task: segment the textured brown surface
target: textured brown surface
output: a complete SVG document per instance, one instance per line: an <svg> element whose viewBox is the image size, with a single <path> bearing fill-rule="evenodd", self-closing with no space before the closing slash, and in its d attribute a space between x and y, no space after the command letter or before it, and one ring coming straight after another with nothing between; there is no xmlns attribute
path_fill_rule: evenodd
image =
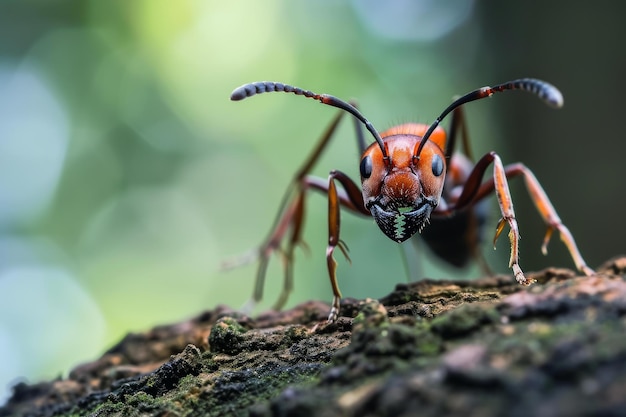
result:
<svg viewBox="0 0 626 417"><path fill-rule="evenodd" d="M398 285L395 291L380 300L344 300L337 323L325 324L328 304L312 301L285 312L269 313L253 319L222 306L188 321L155 328L143 334L130 334L98 360L73 369L67 379L15 386L13 397L0 412L0 416L15 415L45 416L58 415L133 415L370 416L435 416L449 415L482 416L626 415L626 257L607 261L594 277L579 277L570 270L550 268L532 276L539 282L531 287L520 287L509 275L470 281L425 281Z"/></svg>

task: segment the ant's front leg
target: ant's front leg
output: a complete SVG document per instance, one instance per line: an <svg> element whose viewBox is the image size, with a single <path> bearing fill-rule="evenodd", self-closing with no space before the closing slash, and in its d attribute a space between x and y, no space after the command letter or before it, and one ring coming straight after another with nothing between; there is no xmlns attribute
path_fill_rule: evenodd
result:
<svg viewBox="0 0 626 417"><path fill-rule="evenodd" d="M360 190L345 174L338 173L339 180L345 189L337 189L333 181L326 181L321 178L311 176L303 177L298 185L297 194L279 216L271 234L257 252L260 259L251 306L262 299L264 281L270 259L274 252L279 251L283 256L284 270L284 283L283 288L272 309L279 310L284 306L293 287L293 273L294 251L296 246L305 244L302 239L303 223L305 215L305 197L310 189L322 192L328 195L329 203L329 249L332 241L333 248L338 245L347 258L347 251L343 243L338 240L339 228L339 208L343 207L357 214L367 215L371 214L364 206ZM331 274L329 266L329 272L334 293L338 303L341 296L334 275L334 269ZM291 230L285 248L281 250L281 244L285 238L288 230ZM285 198L288 202L290 194L289 190ZM332 249L329 255L327 250L327 258L332 256ZM336 237L336 244L331 236Z"/></svg>
<svg viewBox="0 0 626 417"><path fill-rule="evenodd" d="M508 184L508 179L520 175L524 176L526 185L532 200L542 218L547 225L547 229L542 246L542 253L547 253L547 245L554 230L558 230L562 240L568 249L578 270L587 275L591 275L595 272L588 267L579 251L571 233L561 220L545 192L531 171L522 164L515 164L504 167L499 156L494 152L490 152L480 159L470 174L457 201L446 209L435 213L439 215L448 215L466 208L485 198L493 192L495 192L502 216L497 226L493 246L507 223L510 228L509 237L511 248L509 266L513 271L517 281L524 285L530 285L532 281L525 277L519 264L518 246L519 238L519 231ZM488 167L493 162L493 177L481 184L482 178Z"/></svg>
<svg viewBox="0 0 626 417"><path fill-rule="evenodd" d="M542 243L541 250L545 256L547 253L547 247L554 231L558 231L561 240L567 248L578 270L588 276L594 275L596 271L588 267L577 246L573 236L569 230L562 222L550 200L540 184L531 170L521 163L516 163L504 167L503 171L506 178L512 178L521 175L524 177L524 181L532 201L543 220L546 225L546 232ZM482 185L477 194L479 198L484 194L488 194L493 185L489 182Z"/></svg>
<svg viewBox="0 0 626 417"><path fill-rule="evenodd" d="M333 294L333 298L332 307L328 319L329 324L337 320L340 308L341 293L338 286L336 275L336 268L337 264L333 256L335 248L338 247L349 262L348 248L340 238L340 204L356 212L367 216L371 215L369 211L365 206L360 188L345 174L334 169L329 175L328 184L328 244L326 252L327 266ZM335 184L336 180L344 187L341 194Z"/></svg>

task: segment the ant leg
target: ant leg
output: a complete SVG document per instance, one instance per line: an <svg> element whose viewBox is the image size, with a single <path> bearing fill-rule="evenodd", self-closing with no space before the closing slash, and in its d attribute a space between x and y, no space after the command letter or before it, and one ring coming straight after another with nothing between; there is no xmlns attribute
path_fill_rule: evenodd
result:
<svg viewBox="0 0 626 417"><path fill-rule="evenodd" d="M332 170L329 175L328 184L328 244L326 252L327 266L333 294L333 298L331 310L328 319L329 324L337 320L340 308L341 293L338 284L336 276L336 269L337 263L333 256L334 250L338 247L349 262L348 248L340 238L340 205L342 201L334 181L338 181L354 206L352 210L365 215L370 215L370 212L365 208L364 203L360 189L347 175L337 170Z"/></svg>
<svg viewBox="0 0 626 417"><path fill-rule="evenodd" d="M588 267L577 246L574 238L570 231L562 222L550 200L534 174L523 163L515 163L505 167L504 171L507 178L511 178L521 175L524 177L525 184L532 201L547 227L542 244L541 251L545 256L547 253L547 247L554 231L558 231L561 240L567 248L578 270L588 276L595 274L594 270ZM490 182L483 184L477 194L478 199L484 194L488 194L493 186Z"/></svg>
<svg viewBox="0 0 626 417"><path fill-rule="evenodd" d="M510 252L509 267L512 269L517 281L521 284L528 285L533 282L525 277L519 264L518 246L519 238L519 232L508 185L502 163L498 155L494 152L490 152L481 158L474 167L467 179L458 200L454 204L449 205L447 209L439 211L435 210L437 215L449 215L468 207L480 199L477 196L481 183L482 178L489 165L493 163L494 167L492 182L493 186L491 191L495 191L502 216L497 226L494 242L503 230L504 226L508 223L510 230L509 234L510 246Z"/></svg>
<svg viewBox="0 0 626 417"><path fill-rule="evenodd" d="M493 241L494 246L506 223L508 223L509 227L510 255L509 266L513 271L517 281L523 285L530 285L534 281L525 277L519 263L519 231L508 184L505 172L500 158L497 154L493 153L493 159L494 169L493 178L495 186L495 193L502 216L497 225Z"/></svg>
<svg viewBox="0 0 626 417"><path fill-rule="evenodd" d="M561 220L545 192L532 172L527 167L522 164L516 164L508 168L511 173L520 172L524 175L525 183L530 195L531 199L547 226L541 249L543 254L547 255L547 247L554 230L558 230L562 241L568 249L578 270L584 273L588 276L594 275L595 271L588 267L578 249L573 236L567 227L563 224Z"/></svg>
<svg viewBox="0 0 626 417"><path fill-rule="evenodd" d="M562 222L545 192L531 171L522 164L513 164L504 168L498 155L494 152L490 152L480 159L470 174L456 203L444 210L435 212L439 215L448 215L465 208L483 199L491 193L495 192L502 215L496 229L494 243L501 233L504 227L508 222L510 229L509 236L511 248L510 266L513 270L517 280L522 284L527 285L531 283L524 275L519 265L518 249L519 233L507 180L518 175L523 175L531 198L541 216L548 228L542 246L542 251L546 253L548 242L554 230L558 230L562 240L568 249L578 270L588 275L593 275L594 271L587 266L578 249L574 239L570 231ZM481 180L487 168L492 162L494 166L493 177L481 185Z"/></svg>
<svg viewBox="0 0 626 417"><path fill-rule="evenodd" d="M287 228L291 226L291 234L286 244L286 248L282 251L285 271L283 288L272 309L280 310L286 302L289 295L293 288L293 274L294 250L296 246L305 244L301 237L303 228L305 197L309 189L311 189L331 195L329 182L315 176L309 176L302 179L300 190L290 206L285 212L283 217L279 222L266 247L266 253L261 254L261 261L258 272L254 296L261 300L264 280L269 259L273 252L279 249ZM369 211L364 206L360 189L346 175L341 182L346 188L337 190L335 186L332 192L336 204L357 214L370 215Z"/></svg>

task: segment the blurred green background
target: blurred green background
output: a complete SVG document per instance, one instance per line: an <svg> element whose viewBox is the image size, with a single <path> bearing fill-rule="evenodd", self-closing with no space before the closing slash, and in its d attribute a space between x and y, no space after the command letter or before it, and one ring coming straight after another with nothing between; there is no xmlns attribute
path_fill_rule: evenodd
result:
<svg viewBox="0 0 626 417"><path fill-rule="evenodd" d="M472 104L466 108L475 156L495 149L506 163L523 161L536 173L592 268L624 250L625 222L623 112L625 53L624 5L615 1L608 7L543 3L453 0L333 1L266 0L262 2L127 0L93 1L0 1L0 404L8 386L21 378L32 381L62 375L82 361L92 360L127 333L179 320L224 303L237 308L251 296L255 264L224 272L220 264L257 246L266 236L286 185L336 111L295 95L273 94L234 103L227 99L233 88L250 81L276 80L358 101L363 112L380 130L405 121L430 123L454 96L481 86L524 76L540 77L556 84L564 92L566 107L556 112L529 95L513 93ZM352 266L338 256L340 285L346 297L379 297L405 278L399 249L368 220L344 215L341 234L351 249ZM325 265L326 201L316 194L309 199L305 237L311 252L297 252L295 288L289 306L310 299L331 300ZM546 259L539 250L544 229L520 180L511 184L522 235L522 267L529 271L551 265L574 266L556 236ZM330 169L340 169L358 179L358 158L351 123L345 123L314 173L325 177ZM281 286L281 265L277 259L270 266L262 310L270 305ZM486 244L485 253L493 269L507 273L508 247L504 237L495 253ZM428 277L450 276L423 253L417 255ZM494 212L487 240L498 217ZM476 267L462 276L478 276Z"/></svg>

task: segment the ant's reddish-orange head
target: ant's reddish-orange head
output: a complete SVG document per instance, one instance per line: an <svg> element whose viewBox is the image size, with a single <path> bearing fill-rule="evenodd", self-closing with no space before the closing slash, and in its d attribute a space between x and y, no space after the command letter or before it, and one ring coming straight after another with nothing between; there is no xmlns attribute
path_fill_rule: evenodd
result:
<svg viewBox="0 0 626 417"><path fill-rule="evenodd" d="M445 154L445 132L440 127L434 131L430 141L426 143L418 158L415 153L428 126L419 124L404 124L385 131L381 135L388 157L384 158L381 149L374 143L365 150L361 159L360 167L363 201L383 233L396 242L402 242L421 231L428 221L432 211L438 204L442 193L446 171Z"/></svg>

